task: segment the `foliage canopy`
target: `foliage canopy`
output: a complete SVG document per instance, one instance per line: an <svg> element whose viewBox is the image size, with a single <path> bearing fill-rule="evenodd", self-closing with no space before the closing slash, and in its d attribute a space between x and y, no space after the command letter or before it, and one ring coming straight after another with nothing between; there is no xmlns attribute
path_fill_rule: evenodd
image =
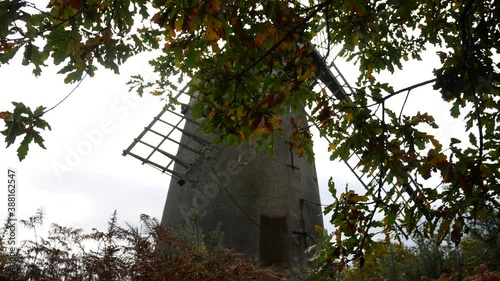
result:
<svg viewBox="0 0 500 281"><path fill-rule="evenodd" d="M457 244L474 222L499 209L500 103L499 92L500 2L491 0L438 1L432 0L395 1L359 0L352 1L330 0L289 1L279 0L182 0L50 0L44 9L35 1L5 0L0 3L0 63L3 67L21 53L22 64L32 66L35 76L50 62L59 66L67 84L77 82L85 75L93 76L100 66L118 72L122 63L136 54L153 51L159 55L149 62L158 80L146 81L139 75L131 78L130 85L141 95L146 92L170 98L171 106L177 103L174 97L180 84L188 84L190 93L197 97L193 115L205 118L202 127L206 132L215 133L218 141L245 142L255 138L265 148L286 121L296 128L291 144L300 156L313 157L310 127L291 120L280 120L288 108L298 110L304 105L311 109L310 121L318 126L321 135L330 138L331 159L348 160L353 153L361 156L359 169L376 177L377 181L367 187L365 195L346 190L327 210L333 212L331 221L338 228L331 236L333 243L323 248L324 263L329 264L356 259L362 262L376 232L397 236L438 234L438 242L449 236ZM404 61L420 58L423 50L436 47L441 66L434 73L433 83L454 118L464 118L468 139L439 140L433 134L439 127L433 116L422 111L412 115L403 114L403 108L389 108L385 102L400 93L410 94L412 89L426 83L415 85L404 91L394 91L392 86L377 79L379 72L400 70ZM360 71L356 90L346 99L336 99L322 86L311 87L320 74L313 57L314 37L321 32L325 33L330 47L339 46L338 55L358 64ZM13 111L0 112L8 127L3 132L9 146L20 136L25 137L18 150L20 160L24 158L30 142L34 141L44 147L38 129L50 128L42 118L47 111L43 106L33 111L17 102ZM408 190L411 175L419 177L418 190ZM425 181L432 178L440 183L437 187ZM332 181L330 188L333 194L337 193ZM329 48L324 54L334 56Z"/></svg>

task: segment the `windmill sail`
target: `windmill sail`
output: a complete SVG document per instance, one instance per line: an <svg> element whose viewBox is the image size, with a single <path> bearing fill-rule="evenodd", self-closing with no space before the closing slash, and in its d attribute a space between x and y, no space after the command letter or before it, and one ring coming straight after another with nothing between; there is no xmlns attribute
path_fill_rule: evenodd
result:
<svg viewBox="0 0 500 281"><path fill-rule="evenodd" d="M354 91L336 65L334 61L332 47L325 35L325 30L316 37L314 42L315 50L313 54L313 59L319 71L318 77L319 83L323 83L319 87L326 89L330 100L336 99L340 102L351 101L350 96L354 95ZM393 203L401 203L407 206L412 204L418 208L428 219L429 217L427 210L423 205L423 197L420 186L412 175L408 174L408 182L399 187L388 188L382 185L380 180L384 172L377 168L371 175L361 170L361 153L354 152L347 159L343 159L343 161L358 180L362 187L367 190L377 186L383 193L387 193L387 190L400 190L392 200ZM330 145L332 141L326 136L322 136ZM376 115L371 115L371 118L381 118ZM318 123L313 123L319 130ZM385 112L380 113L385 115Z"/></svg>

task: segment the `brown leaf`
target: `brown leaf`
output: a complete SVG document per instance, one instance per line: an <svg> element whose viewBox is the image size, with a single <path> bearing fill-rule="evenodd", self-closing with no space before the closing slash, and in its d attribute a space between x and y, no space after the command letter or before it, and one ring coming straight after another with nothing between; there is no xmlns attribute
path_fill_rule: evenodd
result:
<svg viewBox="0 0 500 281"><path fill-rule="evenodd" d="M221 0L211 0L209 4L209 10L210 14L215 15L222 9L222 5Z"/></svg>
<svg viewBox="0 0 500 281"><path fill-rule="evenodd" d="M451 233L451 240L454 242L457 247L460 242L462 237L462 232L463 228L461 223L456 221L453 227L453 231Z"/></svg>
<svg viewBox="0 0 500 281"><path fill-rule="evenodd" d="M0 112L0 119L2 119L7 120L11 118L12 115L13 114L7 111L3 111L5 112Z"/></svg>
<svg viewBox="0 0 500 281"><path fill-rule="evenodd" d="M79 10L83 8L83 1L85 0L65 0L64 4L76 10Z"/></svg>
<svg viewBox="0 0 500 281"><path fill-rule="evenodd" d="M257 35L255 39L255 43L257 47L262 47L267 37L267 33L265 29L263 30L261 30Z"/></svg>

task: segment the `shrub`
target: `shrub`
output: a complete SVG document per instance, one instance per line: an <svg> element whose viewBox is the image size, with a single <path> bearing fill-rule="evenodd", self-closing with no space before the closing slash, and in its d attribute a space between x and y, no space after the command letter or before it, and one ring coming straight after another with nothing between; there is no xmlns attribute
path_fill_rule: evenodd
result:
<svg viewBox="0 0 500 281"><path fill-rule="evenodd" d="M224 249L211 252L206 247L190 243L170 229L160 225L157 219L142 214L140 228L129 225L122 227L117 224L117 215L115 211L109 220L107 232L101 232L95 229L90 233L85 233L81 230L53 224L47 238L35 237L34 241L24 241L18 250L14 263L0 263L0 280L42 280L46 281L67 280L95 280L104 281L121 280L147 281L163 280L202 280L206 281L217 280L286 280L285 274L275 272L270 269L258 269L255 263L228 249ZM24 222L25 226L34 228L43 221L41 213ZM6 261L7 254L3 249L0 253L0 260Z"/></svg>

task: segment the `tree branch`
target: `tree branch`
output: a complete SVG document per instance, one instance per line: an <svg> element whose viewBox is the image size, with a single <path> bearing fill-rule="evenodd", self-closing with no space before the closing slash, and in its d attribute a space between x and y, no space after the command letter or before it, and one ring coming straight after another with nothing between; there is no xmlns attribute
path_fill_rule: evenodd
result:
<svg viewBox="0 0 500 281"><path fill-rule="evenodd" d="M319 11L323 8L327 6L333 0L326 0L326 1L316 6L316 7L313 12L312 12L299 24L287 32L287 34L276 43L254 62L250 65L237 74L235 77L240 77L254 67L274 51L294 32L305 24L315 16L316 16Z"/></svg>
<svg viewBox="0 0 500 281"><path fill-rule="evenodd" d="M396 95L406 91L410 91L416 88L432 83L437 81L437 78L434 78L429 80L413 85L408 87L392 93L378 101L376 102L381 102L385 101L390 98Z"/></svg>

